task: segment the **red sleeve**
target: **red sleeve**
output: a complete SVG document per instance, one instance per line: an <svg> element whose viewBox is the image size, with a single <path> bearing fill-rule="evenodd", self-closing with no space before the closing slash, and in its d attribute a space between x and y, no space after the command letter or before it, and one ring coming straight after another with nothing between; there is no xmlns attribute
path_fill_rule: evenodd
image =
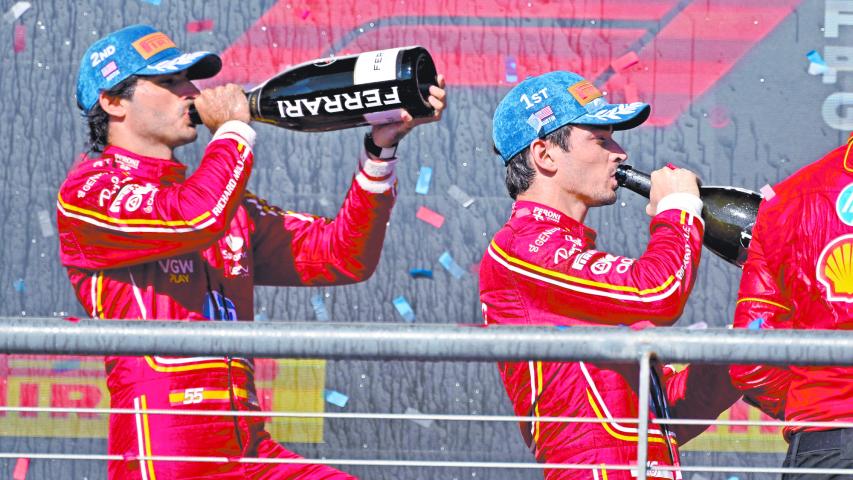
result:
<svg viewBox="0 0 853 480"><path fill-rule="evenodd" d="M207 147L198 170L183 182L162 186L157 179L142 179L125 170L94 160L87 166L72 173L60 189L57 206L61 240L61 258L64 265L89 269L112 268L142 263L201 249L222 236L239 204L253 163L252 146L255 132L245 123L232 121L225 124L218 130ZM84 187L93 194L79 195ZM94 192L108 192L107 196L94 194Z"/></svg>
<svg viewBox="0 0 853 480"><path fill-rule="evenodd" d="M771 268L765 255L763 242L767 231L763 220L765 211L761 209L750 244L747 261L744 266L735 313L734 328L747 328L754 322L759 322L760 328L792 328L791 314L792 304L788 293L780 280L781 272L776 272ZM731 365L730 372L732 383L744 392L745 400L759 408L772 417L783 419L788 386L793 375L786 367L762 365ZM797 211L796 207L788 205L793 211Z"/></svg>
<svg viewBox="0 0 853 480"><path fill-rule="evenodd" d="M256 283L260 285L336 285L353 283L365 280L371 276L377 266L390 214L395 198L393 170L395 162L379 162L368 160L362 157L361 167L336 217L329 219L306 214L283 211L250 194L246 198L245 204L255 223L255 230L252 236Z"/></svg>
<svg viewBox="0 0 853 480"><path fill-rule="evenodd" d="M591 324L626 325L645 320L657 325L671 325L681 313L693 284L695 271L699 264L703 227L701 219L683 210L670 209L657 214L650 224L651 237L645 253L636 259L586 249L581 239L549 233L553 229L535 231L510 237L511 245L503 249L501 243L508 239L496 236L487 253L498 264L514 272L512 278L518 285L525 303L524 308L532 323L577 325L579 321ZM510 301L504 301L507 309L515 308Z"/></svg>

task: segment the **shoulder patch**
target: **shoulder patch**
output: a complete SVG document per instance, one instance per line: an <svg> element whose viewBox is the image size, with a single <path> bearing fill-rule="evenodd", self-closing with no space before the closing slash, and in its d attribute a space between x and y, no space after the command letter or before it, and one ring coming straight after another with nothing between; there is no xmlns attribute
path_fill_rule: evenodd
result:
<svg viewBox="0 0 853 480"><path fill-rule="evenodd" d="M847 225L853 226L853 182L842 189L836 200L836 212L840 220Z"/></svg>

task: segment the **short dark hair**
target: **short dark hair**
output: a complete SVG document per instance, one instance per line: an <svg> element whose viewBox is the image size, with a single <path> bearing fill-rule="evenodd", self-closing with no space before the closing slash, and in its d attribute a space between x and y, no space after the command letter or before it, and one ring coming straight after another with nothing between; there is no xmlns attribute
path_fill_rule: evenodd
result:
<svg viewBox="0 0 853 480"><path fill-rule="evenodd" d="M529 161L529 146L507 161L505 183L510 196L514 201L520 193L521 194L528 190L535 176L535 170ZM566 125L543 137L544 140L556 145L566 152L569 152L569 140L571 129L571 125ZM495 153L500 154L494 146Z"/></svg>
<svg viewBox="0 0 853 480"><path fill-rule="evenodd" d="M101 108L100 104L96 102L86 115L89 131L89 153L102 153L108 142L109 124L109 115ZM110 89L103 92L108 96L128 99L132 97L139 77L136 75L132 75Z"/></svg>

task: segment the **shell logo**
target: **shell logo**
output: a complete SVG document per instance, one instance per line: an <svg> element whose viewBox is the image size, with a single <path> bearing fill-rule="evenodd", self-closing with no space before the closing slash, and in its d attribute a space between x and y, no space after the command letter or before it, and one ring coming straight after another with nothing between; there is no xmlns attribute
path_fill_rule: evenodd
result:
<svg viewBox="0 0 853 480"><path fill-rule="evenodd" d="M816 277L826 288L828 301L840 301L853 303L853 235L847 234L836 238L826 245L820 255L817 266Z"/></svg>

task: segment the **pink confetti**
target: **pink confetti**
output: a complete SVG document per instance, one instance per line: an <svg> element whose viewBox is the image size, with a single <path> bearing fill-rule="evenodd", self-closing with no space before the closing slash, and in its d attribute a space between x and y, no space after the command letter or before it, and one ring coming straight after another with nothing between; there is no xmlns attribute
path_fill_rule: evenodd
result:
<svg viewBox="0 0 853 480"><path fill-rule="evenodd" d="M625 102L628 103L634 103L640 101L639 97L638 88L635 84L631 83L627 83L624 88Z"/></svg>
<svg viewBox="0 0 853 480"><path fill-rule="evenodd" d="M444 217L426 207L421 206L416 215L417 218L433 226L438 229L443 225L444 221Z"/></svg>
<svg viewBox="0 0 853 480"><path fill-rule="evenodd" d="M729 125L730 119L727 109L721 106L715 106L710 110L709 115L709 121L710 125L714 128L723 128Z"/></svg>
<svg viewBox="0 0 853 480"><path fill-rule="evenodd" d="M137 462L138 460L138 456L133 453L129 453L127 452L123 454L123 457L124 461L129 462Z"/></svg>
<svg viewBox="0 0 853 480"><path fill-rule="evenodd" d="M310 10L306 10L302 12L301 17L302 20L306 20L310 15L311 11Z"/></svg>
<svg viewBox="0 0 853 480"><path fill-rule="evenodd" d="M13 473L13 480L25 480L28 470L30 459L28 458L18 458Z"/></svg>
<svg viewBox="0 0 853 480"><path fill-rule="evenodd" d="M63 318L65 320L72 323L78 323L80 320L80 318L73 316L68 316Z"/></svg>
<svg viewBox="0 0 853 480"><path fill-rule="evenodd" d="M191 21L186 23L186 31L192 33L196 33L213 30L214 25L214 21L210 19L203 19L205 20Z"/></svg>
<svg viewBox="0 0 853 480"><path fill-rule="evenodd" d="M775 192L772 187L768 184L762 187L761 186L760 192L763 197L765 201L768 201L775 197Z"/></svg>
<svg viewBox="0 0 853 480"><path fill-rule="evenodd" d="M636 65L639 61L639 56L633 51L631 51L626 54L612 61L611 64L612 67L615 72L620 72L626 70L632 66Z"/></svg>
<svg viewBox="0 0 853 480"><path fill-rule="evenodd" d="M26 48L26 26L22 24L16 24L14 31L14 52L19 53L23 52Z"/></svg>
<svg viewBox="0 0 853 480"><path fill-rule="evenodd" d="M654 328L655 326L652 322L645 320L631 324L629 327L633 330L638 331L639 331L643 330L647 328Z"/></svg>

